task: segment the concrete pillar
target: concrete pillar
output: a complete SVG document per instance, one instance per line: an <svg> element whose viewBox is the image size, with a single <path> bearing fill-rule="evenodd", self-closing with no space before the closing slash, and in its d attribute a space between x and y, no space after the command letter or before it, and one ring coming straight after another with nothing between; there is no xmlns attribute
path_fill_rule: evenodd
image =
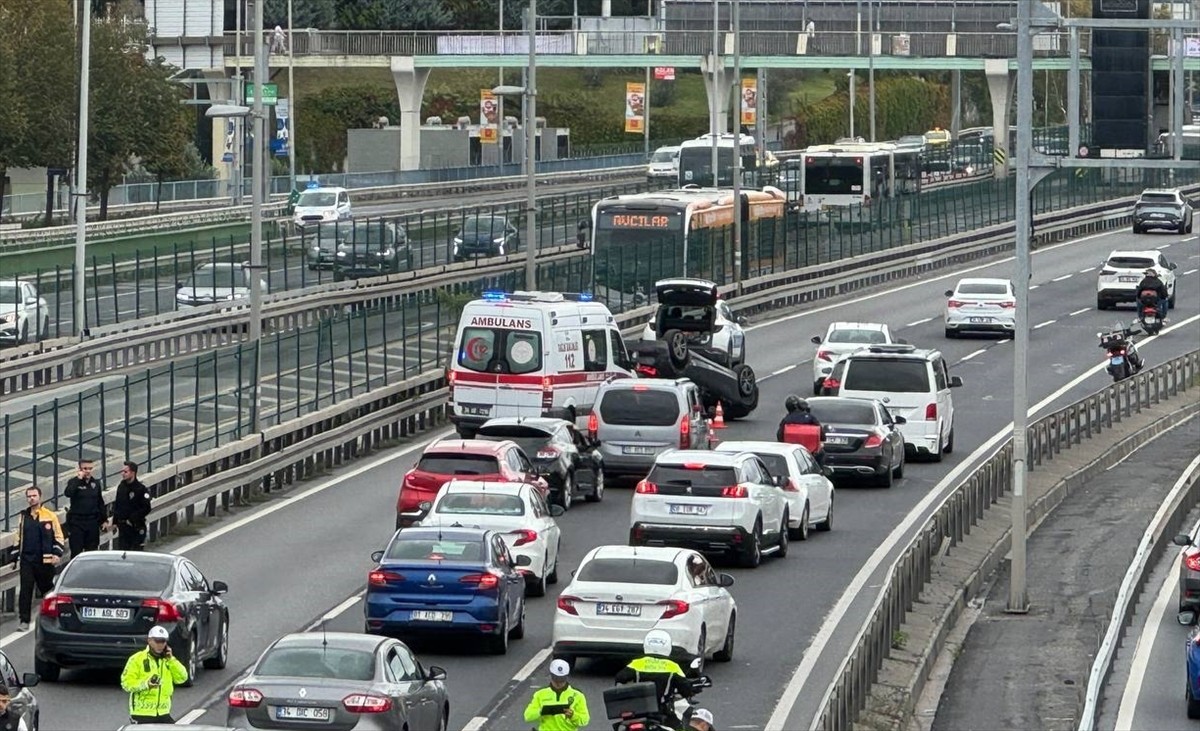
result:
<svg viewBox="0 0 1200 731"><path fill-rule="evenodd" d="M713 105L716 104L716 119L717 129L712 131L722 134L730 131L729 122L729 116L732 85L734 81L731 71L724 67L724 59L719 57L714 61L711 55L702 60L702 70L705 74L705 82L708 102L709 118L713 120ZM714 81L713 67L716 71Z"/></svg>
<svg viewBox="0 0 1200 731"><path fill-rule="evenodd" d="M1015 84L1015 73L1010 71L1008 59L985 59L985 71L992 108L992 120L994 149L1003 150L1006 160L1010 157L1008 132L1013 91ZM996 165L994 177L1003 178L1008 176L1008 165Z"/></svg>
<svg viewBox="0 0 1200 731"><path fill-rule="evenodd" d="M400 170L416 170L420 168L420 151L421 105L430 70L414 68L414 57L394 56L391 60L391 69L398 96L400 111Z"/></svg>

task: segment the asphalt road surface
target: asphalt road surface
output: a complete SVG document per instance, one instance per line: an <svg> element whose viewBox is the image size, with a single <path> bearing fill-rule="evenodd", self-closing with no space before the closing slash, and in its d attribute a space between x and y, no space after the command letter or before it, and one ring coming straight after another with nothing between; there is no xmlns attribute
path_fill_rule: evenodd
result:
<svg viewBox="0 0 1200 731"><path fill-rule="evenodd" d="M909 342L940 348L965 386L955 391L957 451L940 464L913 464L892 490L844 486L837 492L835 530L794 546L790 557L767 561L757 570L728 569L738 580L732 590L741 609L735 662L708 666L715 685L703 694L705 704L718 709L720 727L762 728L773 715L779 728L807 728L821 696L877 594L887 559L912 536L901 528L909 514L928 516L935 502L924 498L947 491L969 468L987 457L1011 421L1012 342L984 337L945 340L942 325L943 292L961 276L1011 276L1011 261L998 262L824 303L820 307L756 324L748 335L749 360L762 378L761 407L749 419L731 424L721 435L723 439L772 438L787 393L808 393L811 383L809 335L823 333L830 320L884 321ZM179 537L164 548L188 554L210 577L229 582L233 632L229 668L201 674L196 687L176 693L175 714L208 723L223 722L226 691L273 639L285 632L308 628L325 616L328 629L360 630L363 622L360 602L371 551L381 548L391 532L398 480L415 460L425 440L341 469L259 506L201 529L200 537ZM1094 391L1107 381L1095 332L1133 314L1094 311L1098 262L1113 248L1159 246L1179 265L1178 304L1163 335L1144 341L1144 354L1151 365L1195 348L1200 339L1200 248L1195 237L1149 236L1110 232L1047 248L1034 255L1029 382L1035 416ZM554 594L529 602L527 636L502 657L484 656L467 646L431 645L417 647L423 661L448 668L452 727L524 728L518 717L534 681L541 683L555 605ZM112 673L67 673L60 683L39 686L45 730L114 728L124 720L127 705ZM594 545L626 542L629 489L609 489L603 503L579 505L562 517L565 576ZM596 709L615 669L610 665L579 663L576 680ZM21 670L32 666L32 637L6 634L0 643ZM799 664L812 664L794 683L796 703L776 707Z"/></svg>

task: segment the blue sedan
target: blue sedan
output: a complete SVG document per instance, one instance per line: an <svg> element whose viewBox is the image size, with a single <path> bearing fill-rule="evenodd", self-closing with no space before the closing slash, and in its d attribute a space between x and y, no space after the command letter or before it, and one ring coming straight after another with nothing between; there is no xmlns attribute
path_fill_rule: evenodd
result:
<svg viewBox="0 0 1200 731"><path fill-rule="evenodd" d="M408 634L455 634L486 637L491 653L506 654L510 639L522 639L525 628L525 580L518 568L530 564L527 556L513 557L498 533L488 530L460 528L427 528L413 527L396 532L384 550L371 555L377 565L369 574L365 603L365 628L368 633L398 636Z"/></svg>

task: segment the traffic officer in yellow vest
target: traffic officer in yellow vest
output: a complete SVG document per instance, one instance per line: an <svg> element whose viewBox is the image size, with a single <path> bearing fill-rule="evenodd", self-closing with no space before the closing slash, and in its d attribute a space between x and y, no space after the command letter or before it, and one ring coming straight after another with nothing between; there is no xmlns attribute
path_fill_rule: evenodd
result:
<svg viewBox="0 0 1200 731"><path fill-rule="evenodd" d="M555 659L550 664L550 681L549 686L536 691L524 712L525 723L536 724L538 731L575 731L587 725L590 719L585 697L582 692L569 685L568 679L570 668L568 663L561 659Z"/></svg>
<svg viewBox="0 0 1200 731"><path fill-rule="evenodd" d="M163 626L155 626L149 631L146 648L133 654L128 660L121 676L121 686L130 696L130 719L132 723L176 723L170 714L172 698L175 686L188 680L187 668L173 654L168 644L169 634Z"/></svg>
<svg viewBox="0 0 1200 731"><path fill-rule="evenodd" d="M685 698L690 698L696 690L679 665L669 658L673 647L671 637L665 630L652 630L644 637L643 646L645 656L633 660L615 676L615 683L620 684L639 682L654 682L658 693L661 714L677 726L682 722L674 716L674 697L676 693Z"/></svg>

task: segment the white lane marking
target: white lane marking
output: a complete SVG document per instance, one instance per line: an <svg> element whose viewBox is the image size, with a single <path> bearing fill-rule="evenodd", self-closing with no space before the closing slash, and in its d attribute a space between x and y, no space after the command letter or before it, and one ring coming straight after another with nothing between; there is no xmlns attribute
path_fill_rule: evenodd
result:
<svg viewBox="0 0 1200 731"><path fill-rule="evenodd" d="M781 375L794 369L798 366L794 364L777 370L772 372L770 375L775 376Z"/></svg>
<svg viewBox="0 0 1200 731"><path fill-rule="evenodd" d="M1086 268L1078 271L1077 273L1082 274L1088 273L1094 271L1096 267L1089 267L1091 268Z"/></svg>
<svg viewBox="0 0 1200 731"><path fill-rule="evenodd" d="M973 358L986 352L986 349L979 349L961 358L961 361L965 361Z"/></svg>
<svg viewBox="0 0 1200 731"><path fill-rule="evenodd" d="M1172 566L1164 574L1164 578L1157 595L1139 634L1125 687L1121 699L1114 731L1130 731L1136 716L1137 707L1146 671L1151 658L1158 634L1163 624L1159 619L1166 613L1167 607L1178 591L1178 572ZM1199 520L1188 534L1195 536L1200 529ZM1185 472L1185 476L1190 473L1190 469Z"/></svg>
<svg viewBox="0 0 1200 731"><path fill-rule="evenodd" d="M905 327L912 327L932 321L934 317L928 317L923 319L922 319L906 324Z"/></svg>
<svg viewBox="0 0 1200 731"><path fill-rule="evenodd" d="M1009 338L1005 338L998 341L997 340L997 345L1000 345L1008 343L1012 341L1013 340Z"/></svg>
<svg viewBox="0 0 1200 731"><path fill-rule="evenodd" d="M1167 243L1154 248L1157 250L1162 250L1168 248L1173 245L1171 243Z"/></svg>
<svg viewBox="0 0 1200 731"><path fill-rule="evenodd" d="M489 719L483 716L475 716L463 727L463 731L477 731L483 727L483 726Z"/></svg>
<svg viewBox="0 0 1200 731"><path fill-rule="evenodd" d="M914 507L881 543L861 567L822 622L780 697L766 725L769 729L784 729L794 706L819 659L831 642L835 632L845 621L852 604L886 559L895 557L902 540L907 537L916 523L932 506L942 499L948 487L957 483L961 476L1010 435L1013 426L1011 421L957 465ZM1081 374L1029 409L1030 419L1087 379L1103 370L1108 363L1101 362ZM1149 337L1142 341L1144 347L1163 335L1193 322L1200 321L1200 314L1160 331L1160 335ZM807 723L815 730L818 719L814 718Z"/></svg>
<svg viewBox="0 0 1200 731"><path fill-rule="evenodd" d="M1191 269L1184 272L1183 272L1182 276L1187 276L1195 273L1200 270L1200 269Z"/></svg>
<svg viewBox="0 0 1200 731"><path fill-rule="evenodd" d="M1181 238L1181 242L1188 242L1200 240L1200 235L1196 235L1198 236L1193 236L1182 239Z"/></svg>
<svg viewBox="0 0 1200 731"><path fill-rule="evenodd" d="M863 302L919 287L927 287L930 283L952 278L1011 262L1015 259L1011 256L991 262L964 269L957 269L936 277L924 278L918 281L868 294L855 298L854 303ZM755 324L745 327L746 332L836 309L843 309L847 303L839 302L834 304L827 305L795 313L769 321ZM1124 235L1124 231L1111 231L1093 234L1039 249L1033 252L1033 257L1064 247L1087 242L1106 237Z"/></svg>
<svg viewBox="0 0 1200 731"><path fill-rule="evenodd" d="M392 460L422 449L429 443L437 440L452 432L448 430L436 434L425 440L393 453L386 452L356 468L342 475L338 475L327 482L319 484L310 489L287 497L261 510L254 511L225 525L211 533L199 537L171 551L173 553L184 554L226 535L260 518L268 516L295 504L299 501L316 495L375 468ZM26 632L13 632L0 640L0 649L33 632L30 630Z"/></svg>
<svg viewBox="0 0 1200 731"><path fill-rule="evenodd" d="M1074 316L1082 314L1090 311L1091 307L1086 307L1069 313L1068 316Z"/></svg>
<svg viewBox="0 0 1200 731"><path fill-rule="evenodd" d="M330 622L334 620L340 615L352 608L363 598L365 591L351 596L346 600L326 613L322 618L315 626L317 627L324 622Z"/></svg>
<svg viewBox="0 0 1200 731"><path fill-rule="evenodd" d="M1052 319L1035 325L1032 329L1036 330L1050 325L1055 323L1057 320Z"/></svg>
<svg viewBox="0 0 1200 731"><path fill-rule="evenodd" d="M532 656L528 662L517 671L510 681L515 684L523 683L549 658L551 651L548 647L540 650ZM490 719L486 716L475 716L464 726L463 731L477 731Z"/></svg>
<svg viewBox="0 0 1200 731"><path fill-rule="evenodd" d="M1070 278L1075 275L1070 273L1053 279L1052 278L1051 282L1058 282L1063 281Z"/></svg>
<svg viewBox="0 0 1200 731"><path fill-rule="evenodd" d="M206 709L202 708L198 708L189 712L182 717L176 723L180 725L190 725L206 713Z"/></svg>
<svg viewBox="0 0 1200 731"><path fill-rule="evenodd" d="M1029 287L1029 290L1032 291L1038 289L1041 285L1034 284Z"/></svg>

